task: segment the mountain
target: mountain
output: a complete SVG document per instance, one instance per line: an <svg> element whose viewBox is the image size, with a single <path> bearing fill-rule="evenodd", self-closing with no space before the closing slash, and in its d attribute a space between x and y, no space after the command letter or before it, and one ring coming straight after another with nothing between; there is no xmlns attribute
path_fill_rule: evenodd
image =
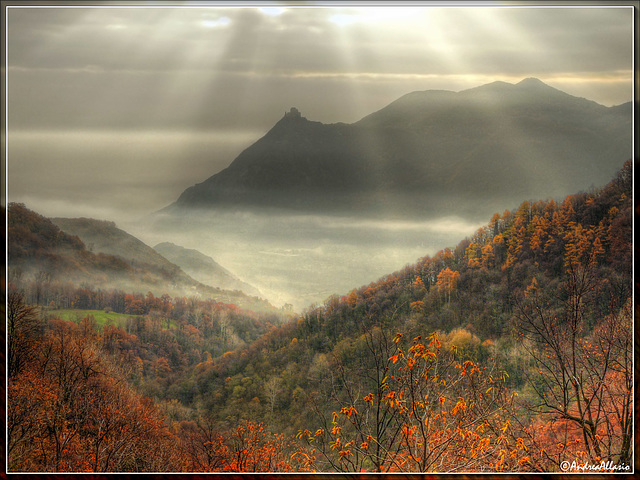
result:
<svg viewBox="0 0 640 480"><path fill-rule="evenodd" d="M119 257L134 267L144 268L174 281L194 284L193 279L188 277L180 268L149 246L132 235L118 228L114 222L100 220L88 218L50 218L51 222L57 226L64 232L79 237L90 252L102 253Z"/></svg>
<svg viewBox="0 0 640 480"><path fill-rule="evenodd" d="M426 216L440 209L455 209L461 214L487 215L506 205L516 205L524 198L558 198L606 182L631 155L631 103L610 108L570 95L547 85L538 79L528 78L516 84L496 82L459 92L436 90L413 92L352 124L324 124L307 119L294 107L260 139L244 151L225 169L186 190L165 211L172 212L215 207L273 207L300 210L379 212Z"/></svg>
<svg viewBox="0 0 640 480"><path fill-rule="evenodd" d="M188 249L169 242L164 242L153 247L154 250L174 264L179 266L182 270L193 278L207 285L214 285L227 290L239 290L249 295L260 296L260 292L254 287L244 282L219 264L213 259L194 249Z"/></svg>
<svg viewBox="0 0 640 480"><path fill-rule="evenodd" d="M11 203L8 207L7 215L8 223L8 265L10 275L14 278L32 275L78 283L94 283L103 284L110 281L118 281L119 285L133 284L141 280L140 271L135 269L131 264L122 258L102 253L94 253L89 250L78 236L65 233L49 219L27 208L22 204ZM161 281L157 275L149 275L145 281L149 285Z"/></svg>
<svg viewBox="0 0 640 480"><path fill-rule="evenodd" d="M79 237L90 251L99 252L120 257L134 266L138 266L165 276L177 282L199 282L205 285L224 290L237 290L251 296L261 296L260 291L240 280L209 257L194 250L188 250L166 242L152 248L132 235L118 228L114 222L85 218L51 218L52 222L65 232Z"/></svg>
<svg viewBox="0 0 640 480"><path fill-rule="evenodd" d="M71 219L49 219L29 209L23 204L11 203L8 209L8 260L9 272L14 280L40 277L55 282L67 282L78 285L88 285L104 289L118 289L146 294L149 290L157 296L167 293L176 296L202 296L256 311L277 311L268 301L236 291L231 291L202 284L185 273L179 266L175 265L135 237L116 227L115 223L87 218Z"/></svg>

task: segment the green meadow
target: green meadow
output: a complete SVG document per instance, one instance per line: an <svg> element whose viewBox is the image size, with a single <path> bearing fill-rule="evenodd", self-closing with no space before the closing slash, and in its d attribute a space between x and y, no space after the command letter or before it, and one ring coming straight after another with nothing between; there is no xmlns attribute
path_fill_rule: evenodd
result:
<svg viewBox="0 0 640 480"><path fill-rule="evenodd" d="M48 310L46 313L47 316L78 323L85 317L92 315L95 321L96 328L101 329L106 325L113 324L124 328L128 319L134 317L139 317L139 315L124 314L113 312L106 312L102 310L88 310L66 309L60 309L58 310Z"/></svg>

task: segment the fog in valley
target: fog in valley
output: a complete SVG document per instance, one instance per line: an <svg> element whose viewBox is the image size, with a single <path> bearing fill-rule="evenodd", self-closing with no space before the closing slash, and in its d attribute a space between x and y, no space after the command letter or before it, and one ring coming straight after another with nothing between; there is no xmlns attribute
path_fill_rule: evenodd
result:
<svg viewBox="0 0 640 480"><path fill-rule="evenodd" d="M261 136L262 132L248 131L196 133L78 132L17 133L12 135L9 194L25 191L14 199L46 217L86 217L112 221L150 246L167 241L204 253L256 288L275 306L291 304L297 312L314 303L321 303L331 295L341 295L378 279L443 248L451 247L489 221L489 218L465 219L446 213L430 220L398 220L375 216L364 217L357 211L339 216L307 214L284 211L224 211L196 212L189 218L170 219L155 213L175 200L183 189L224 168L245 148Z"/></svg>
<svg viewBox="0 0 640 480"><path fill-rule="evenodd" d="M213 211L178 220L160 217L127 226L128 230L150 245L165 240L203 252L255 287L276 306L291 304L298 312L311 304L320 303L333 294L344 295L353 289L369 283L397 270L421 257L448 246L454 247L462 238L473 233L480 225L454 217L445 217L416 222L358 218L358 211L350 217L344 216L339 217L268 211Z"/></svg>

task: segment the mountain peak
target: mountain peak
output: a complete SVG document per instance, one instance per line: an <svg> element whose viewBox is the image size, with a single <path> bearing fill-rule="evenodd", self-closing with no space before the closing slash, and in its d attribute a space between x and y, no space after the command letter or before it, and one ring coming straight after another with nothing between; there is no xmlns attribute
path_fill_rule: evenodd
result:
<svg viewBox="0 0 640 480"><path fill-rule="evenodd" d="M549 93L560 94L563 96L567 96L568 94L549 85L537 78L530 77L522 80L515 85L516 89L535 92L538 93L545 92Z"/></svg>
<svg viewBox="0 0 640 480"><path fill-rule="evenodd" d="M548 85L543 82L539 79L534 77L529 77L524 79L517 83L517 85L522 86L543 86L548 87Z"/></svg>
<svg viewBox="0 0 640 480"><path fill-rule="evenodd" d="M309 121L306 117L302 116L301 112L295 107L291 107L289 110L284 113L284 115L278 123L280 123L291 126L292 125L296 125L309 123Z"/></svg>
<svg viewBox="0 0 640 480"><path fill-rule="evenodd" d="M292 127L300 127L309 123L310 123L307 118L302 116L301 112L295 107L291 107L289 111L286 111L281 119L274 125L274 129L277 131L285 125L288 130Z"/></svg>

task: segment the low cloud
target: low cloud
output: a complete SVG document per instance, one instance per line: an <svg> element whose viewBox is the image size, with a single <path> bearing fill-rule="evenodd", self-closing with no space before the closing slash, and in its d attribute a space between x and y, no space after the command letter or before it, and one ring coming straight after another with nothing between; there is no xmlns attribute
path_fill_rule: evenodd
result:
<svg viewBox="0 0 640 480"><path fill-rule="evenodd" d="M62 206L69 205L77 213L109 210L117 218L139 217L160 209L176 200L183 190L224 168L244 149L254 142L261 133L254 131L224 131L213 132L137 131L18 132L11 135L8 156L9 187L8 192L9 201L16 201L36 205L47 213L65 216Z"/></svg>
<svg viewBox="0 0 640 480"><path fill-rule="evenodd" d="M333 294L342 295L355 288L365 285L437 251L447 247L455 247L460 241L474 233L481 224L449 216L416 222L379 219L364 219L355 211L352 216L304 215L273 211L235 211L213 210L176 218L158 217L121 226L151 245L165 241L202 251L265 294L270 300L277 304L292 303L299 311L312 303L320 303Z"/></svg>

